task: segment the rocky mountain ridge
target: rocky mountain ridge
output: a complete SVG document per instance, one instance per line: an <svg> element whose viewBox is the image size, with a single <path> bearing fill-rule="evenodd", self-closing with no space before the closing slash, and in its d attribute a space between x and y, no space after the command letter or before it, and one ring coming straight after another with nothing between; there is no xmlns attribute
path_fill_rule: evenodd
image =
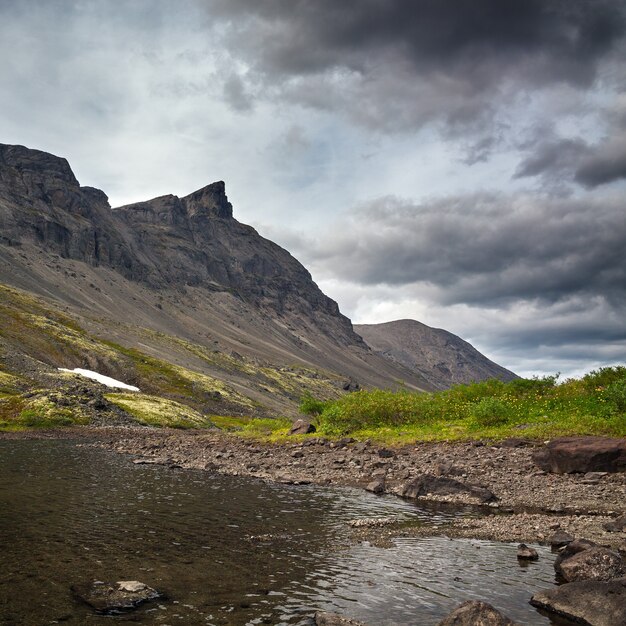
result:
<svg viewBox="0 0 626 626"><path fill-rule="evenodd" d="M142 361L183 368L190 381L196 373L230 386L218 396L241 399L241 411L294 414L300 395L310 385L324 397L337 395L348 380L365 386L396 387L399 383L420 391L432 388L422 377L373 353L353 330L351 322L312 280L308 271L286 251L235 219L222 182L213 183L182 198L171 195L112 209L104 192L90 187L81 187L65 159L21 146L0 145L0 282L22 291L4 291L6 325L0 332L0 366L32 359L53 371L57 367L95 369L122 381L142 383L159 392L157 371L144 378ZM102 340L119 346L112 355ZM220 412L220 403L216 400L209 410ZM62 320L63 329L45 322ZM76 327L89 336L74 337ZM37 297L41 311L28 298ZM133 350L130 366L126 350ZM42 333L37 342L31 333ZM91 351L79 349L84 345L92 346Z"/></svg>
<svg viewBox="0 0 626 626"><path fill-rule="evenodd" d="M454 384L465 384L493 378L508 381L518 378L515 374L490 360L461 338L446 330L433 328L414 320L405 319L386 323L354 325L355 331L360 334L369 346L381 355L418 373L435 388L444 389Z"/></svg>

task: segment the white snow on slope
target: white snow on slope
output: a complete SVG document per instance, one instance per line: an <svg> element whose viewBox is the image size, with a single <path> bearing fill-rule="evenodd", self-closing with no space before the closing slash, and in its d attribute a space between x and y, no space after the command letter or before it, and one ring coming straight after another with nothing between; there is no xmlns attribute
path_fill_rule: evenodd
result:
<svg viewBox="0 0 626 626"><path fill-rule="evenodd" d="M140 391L138 387L132 386L112 378L87 369L76 368L72 370L64 368L58 368L60 371L74 373L97 381L109 387L116 388L120 388L132 391Z"/></svg>

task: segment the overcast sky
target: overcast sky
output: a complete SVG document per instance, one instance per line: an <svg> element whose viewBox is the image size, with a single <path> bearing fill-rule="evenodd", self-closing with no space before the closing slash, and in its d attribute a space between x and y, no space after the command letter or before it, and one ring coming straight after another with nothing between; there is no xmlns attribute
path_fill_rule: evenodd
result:
<svg viewBox="0 0 626 626"><path fill-rule="evenodd" d="M372 323L410 317L460 335L496 361L523 375L562 372L566 377L626 358L626 0L165 0L0 0L0 141L42 149L68 158L81 184L103 188L114 206L170 193L184 195L215 180L224 180L237 217L292 252L354 323Z"/></svg>

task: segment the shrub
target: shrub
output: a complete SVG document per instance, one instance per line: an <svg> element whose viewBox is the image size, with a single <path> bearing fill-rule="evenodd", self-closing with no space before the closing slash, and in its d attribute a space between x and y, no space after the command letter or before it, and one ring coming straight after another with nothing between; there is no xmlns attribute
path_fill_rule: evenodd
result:
<svg viewBox="0 0 626 626"><path fill-rule="evenodd" d="M607 403L613 407L617 412L626 413L626 377L609 384L604 393L604 397Z"/></svg>
<svg viewBox="0 0 626 626"><path fill-rule="evenodd" d="M471 410L471 415L477 425L487 427L502 425L508 421L509 408L501 399L494 397L485 397L475 404Z"/></svg>
<svg viewBox="0 0 626 626"><path fill-rule="evenodd" d="M326 405L326 402L317 399L307 392L300 400L299 409L300 412L306 415L313 416L321 415Z"/></svg>

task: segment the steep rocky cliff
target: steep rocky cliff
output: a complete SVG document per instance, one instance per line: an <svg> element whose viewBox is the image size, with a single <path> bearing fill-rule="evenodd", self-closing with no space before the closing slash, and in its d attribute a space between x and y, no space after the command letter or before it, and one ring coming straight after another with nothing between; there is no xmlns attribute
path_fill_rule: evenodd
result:
<svg viewBox="0 0 626 626"><path fill-rule="evenodd" d="M355 331L360 334L369 346L381 355L416 372L436 388L444 389L456 384L462 384L494 378L507 381L517 378L515 374L490 360L468 343L457 336L445 330L432 328L415 320L399 320L387 323L354 325Z"/></svg>
<svg viewBox="0 0 626 626"><path fill-rule="evenodd" d="M293 412L302 388L282 381L279 391L267 381L268 372L257 374L266 366L286 368L296 365L327 379L331 387L341 389L344 380L356 380L362 385L393 387L401 381L412 389L432 388L421 376L372 352L353 330L350 320L341 314L336 303L321 292L306 269L286 251L235 219L222 182L216 182L182 198L171 195L112 209L104 192L93 188L80 186L66 160L37 150L0 144L0 281L43 299L46 304L71 316L80 327L95 336L223 380L267 410ZM56 350L35 355L50 366L81 367L91 358L73 351ZM0 332L6 355L32 343L15 340L7 347L7 335ZM113 361L99 364L110 374L120 376Z"/></svg>

